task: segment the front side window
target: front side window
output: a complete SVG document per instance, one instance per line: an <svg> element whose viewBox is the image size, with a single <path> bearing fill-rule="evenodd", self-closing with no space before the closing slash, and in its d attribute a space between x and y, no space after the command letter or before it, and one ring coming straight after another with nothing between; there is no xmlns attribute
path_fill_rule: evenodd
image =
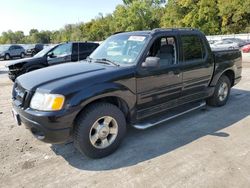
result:
<svg viewBox="0 0 250 188"><path fill-rule="evenodd" d="M181 37L183 50L184 61L191 61L196 60L203 59L205 55L205 52L204 47L201 40L198 36L194 35L191 35L187 36L183 36Z"/></svg>
<svg viewBox="0 0 250 188"><path fill-rule="evenodd" d="M50 52L52 48L54 48L53 44L52 46L50 46L42 50L33 57L41 57L45 56L48 52Z"/></svg>
<svg viewBox="0 0 250 188"><path fill-rule="evenodd" d="M57 47L52 51L54 56L55 56L70 55L72 51L72 44L70 43L64 43L66 44L62 44Z"/></svg>
<svg viewBox="0 0 250 188"><path fill-rule="evenodd" d="M23 48L20 46L16 46L16 50L17 49L19 50Z"/></svg>
<svg viewBox="0 0 250 188"><path fill-rule="evenodd" d="M146 35L134 35L123 33L125 34L122 34L114 35L110 37L99 46L90 56L90 58L94 60L97 59L107 59L111 61L115 62L121 65L132 65L136 63L135 61L139 55L145 45L148 38L148 36Z"/></svg>
<svg viewBox="0 0 250 188"><path fill-rule="evenodd" d="M160 67L166 67L177 64L177 56L176 45L176 41L175 37L171 36L163 36L165 37L161 37L157 38L151 46L147 54L147 57L157 57L161 60L159 61Z"/></svg>

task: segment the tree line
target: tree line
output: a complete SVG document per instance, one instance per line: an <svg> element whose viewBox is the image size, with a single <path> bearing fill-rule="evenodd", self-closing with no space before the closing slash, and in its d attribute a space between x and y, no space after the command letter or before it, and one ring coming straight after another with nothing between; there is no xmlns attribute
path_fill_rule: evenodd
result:
<svg viewBox="0 0 250 188"><path fill-rule="evenodd" d="M39 31L36 29L32 29L27 36L21 31L12 32L11 30L2 33L0 37L0 44L13 43L56 43L68 41L99 41L103 40L115 32L139 30L148 30L161 27L190 27L197 28L204 32L207 35L222 34L245 33L250 32L250 0L165 0L123 0L123 4L118 5L112 14L104 15L100 13L96 18L86 23L70 24L65 25L62 29L55 31Z"/></svg>

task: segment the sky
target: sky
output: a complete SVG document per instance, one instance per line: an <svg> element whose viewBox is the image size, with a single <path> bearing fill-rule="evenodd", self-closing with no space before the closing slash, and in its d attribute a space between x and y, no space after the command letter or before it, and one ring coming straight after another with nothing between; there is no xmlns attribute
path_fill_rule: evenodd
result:
<svg viewBox="0 0 250 188"><path fill-rule="evenodd" d="M31 29L46 30L57 30L61 28L66 24L73 24L81 22L87 22L96 17L100 13L106 14L113 12L118 4L122 4L122 0L0 0L0 4L1 8L0 13L0 34L4 31L12 30L13 31L21 30L27 35Z"/></svg>

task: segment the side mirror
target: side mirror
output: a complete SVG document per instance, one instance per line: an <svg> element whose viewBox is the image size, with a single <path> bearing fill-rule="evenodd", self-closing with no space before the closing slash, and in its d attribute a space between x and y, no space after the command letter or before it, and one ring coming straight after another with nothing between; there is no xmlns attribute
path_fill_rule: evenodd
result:
<svg viewBox="0 0 250 188"><path fill-rule="evenodd" d="M145 61L145 62L142 63L142 67L147 68L147 67L152 68L160 66L159 65L160 58L156 57L147 57Z"/></svg>
<svg viewBox="0 0 250 188"><path fill-rule="evenodd" d="M50 58L54 58L55 57L53 52L50 52L46 55Z"/></svg>

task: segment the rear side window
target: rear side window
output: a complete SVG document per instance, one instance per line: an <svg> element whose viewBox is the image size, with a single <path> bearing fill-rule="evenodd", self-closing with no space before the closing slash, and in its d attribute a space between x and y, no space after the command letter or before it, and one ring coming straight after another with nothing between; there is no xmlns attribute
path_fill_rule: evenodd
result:
<svg viewBox="0 0 250 188"><path fill-rule="evenodd" d="M92 43L88 44L88 48L89 50L93 50L97 48L98 45L93 43L91 44Z"/></svg>
<svg viewBox="0 0 250 188"><path fill-rule="evenodd" d="M86 43L79 43L79 48L80 52L84 52L88 50L87 45Z"/></svg>
<svg viewBox="0 0 250 188"><path fill-rule="evenodd" d="M181 36L183 51L184 61L191 61L196 60L203 59L205 55L205 50L201 40L200 37L199 37L195 35L188 35L186 36Z"/></svg>

